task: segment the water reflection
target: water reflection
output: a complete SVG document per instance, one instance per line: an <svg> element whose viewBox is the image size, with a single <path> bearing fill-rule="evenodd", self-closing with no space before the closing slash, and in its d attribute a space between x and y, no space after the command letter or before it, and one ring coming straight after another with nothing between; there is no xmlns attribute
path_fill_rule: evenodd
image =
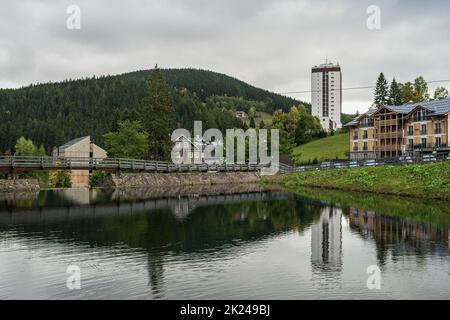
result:
<svg viewBox="0 0 450 320"><path fill-rule="evenodd" d="M311 264L313 272L324 284L329 285L330 281L335 282L340 282L340 276L342 268L342 209L327 206L322 208L320 217L311 225Z"/></svg>
<svg viewBox="0 0 450 320"><path fill-rule="evenodd" d="M431 254L435 254L444 256L448 256L448 252L450 247L449 240L449 231L448 227L435 225L428 223L409 221L411 220L380 215L375 212L359 208L351 208L349 217L350 227L360 235L363 239L375 242L377 249L377 258L381 266L384 265L389 253L396 257L412 254L419 258Z"/></svg>
<svg viewBox="0 0 450 320"><path fill-rule="evenodd" d="M8 196L0 199L0 273L0 298L23 298L22 286L30 286L25 293L33 298L147 298L151 299L182 298L301 298L402 297L413 297L416 293L439 297L450 296L450 284L448 276L449 248L449 216L437 209L427 219L408 210L401 211L393 199L390 207L383 203L382 211L368 210L369 205L347 199L348 195L341 195L321 193L319 198L311 194L301 196L281 190L265 190L262 186L248 186L239 190L216 186L212 189L103 191L82 190L48 191L26 197ZM84 289L77 292L64 290L65 275L60 272L69 263L80 264L87 279ZM365 284L367 266L376 263L382 266L387 288L377 293L367 291ZM429 277L428 283L411 283L417 290L402 292L402 285L397 285L395 280L416 274ZM31 284L22 284L24 276L34 279ZM372 198L371 205L377 202Z"/></svg>

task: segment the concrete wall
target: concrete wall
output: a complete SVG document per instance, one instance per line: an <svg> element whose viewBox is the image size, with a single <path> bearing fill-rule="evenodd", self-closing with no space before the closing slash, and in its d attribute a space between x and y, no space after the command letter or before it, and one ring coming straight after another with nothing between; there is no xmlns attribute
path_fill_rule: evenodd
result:
<svg viewBox="0 0 450 320"><path fill-rule="evenodd" d="M4 192L25 191L39 191L40 189L39 183L38 183L37 179L18 179L14 180L0 180L0 192Z"/></svg>
<svg viewBox="0 0 450 320"><path fill-rule="evenodd" d="M159 187L176 186L185 186L226 184L235 185L258 182L260 179L260 174L253 172L214 172L209 173L167 173L163 174L159 173L147 173L125 174L113 174L109 180L105 183L104 187L119 188Z"/></svg>

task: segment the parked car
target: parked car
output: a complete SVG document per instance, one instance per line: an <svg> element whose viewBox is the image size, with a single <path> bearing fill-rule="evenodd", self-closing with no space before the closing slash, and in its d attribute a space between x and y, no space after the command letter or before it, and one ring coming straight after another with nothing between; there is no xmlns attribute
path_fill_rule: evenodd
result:
<svg viewBox="0 0 450 320"><path fill-rule="evenodd" d="M305 172L306 170L306 168L302 166L303 167L299 167L295 168L295 172Z"/></svg>
<svg viewBox="0 0 450 320"><path fill-rule="evenodd" d="M375 166L377 165L377 161L373 159L369 159L371 160L367 160L364 162L364 166Z"/></svg>
<svg viewBox="0 0 450 320"><path fill-rule="evenodd" d="M433 154L424 154L422 158L423 162L436 162L437 160L435 155Z"/></svg>
<svg viewBox="0 0 450 320"><path fill-rule="evenodd" d="M399 158L399 162L404 163L413 163L413 161L411 157L409 156L402 156Z"/></svg>
<svg viewBox="0 0 450 320"><path fill-rule="evenodd" d="M351 168L355 167L359 167L359 165L357 161L352 161L349 163L349 167Z"/></svg>
<svg viewBox="0 0 450 320"><path fill-rule="evenodd" d="M450 153L449 153L446 159L449 160L450 160Z"/></svg>
<svg viewBox="0 0 450 320"><path fill-rule="evenodd" d="M319 167L320 170L329 169L333 168L333 167L332 163L328 162L324 162L320 164Z"/></svg>
<svg viewBox="0 0 450 320"><path fill-rule="evenodd" d="M334 167L337 168L346 168L347 166L347 164L343 163L338 163L334 164Z"/></svg>

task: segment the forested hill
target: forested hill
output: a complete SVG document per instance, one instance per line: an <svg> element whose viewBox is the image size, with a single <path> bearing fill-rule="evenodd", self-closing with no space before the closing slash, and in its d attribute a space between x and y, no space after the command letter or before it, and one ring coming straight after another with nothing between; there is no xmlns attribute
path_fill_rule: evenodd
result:
<svg viewBox="0 0 450 320"><path fill-rule="evenodd" d="M96 77L85 79L33 85L18 89L0 89L0 153L11 150L20 136L32 139L37 145L43 145L48 152L55 146L59 146L73 138L90 135L96 143L103 144L103 134L112 130L116 122L127 112L139 115L142 111L141 104L142 100L148 93L147 81L151 71L139 71L121 75ZM222 130L239 125L234 115L234 109L247 111L250 105L270 113L279 108L286 111L293 105L299 105L298 101L260 89L228 76L208 71L189 69L168 69L162 71L167 81L173 88L172 93L179 125L191 129L194 120L203 120L206 127L214 127Z"/></svg>
<svg viewBox="0 0 450 320"><path fill-rule="evenodd" d="M294 99L271 92L263 89L257 88L242 81L224 74L210 71L195 69L162 69L161 71L169 84L180 89L185 88L192 92L195 92L200 99L204 100L208 97L215 95L224 96L242 97L245 99L266 102L268 109L267 111L271 113L277 109L282 109L287 112L291 106L301 103ZM144 70L123 74L123 76L128 77L148 78L150 74L151 70ZM310 109L310 104L304 103L307 108Z"/></svg>

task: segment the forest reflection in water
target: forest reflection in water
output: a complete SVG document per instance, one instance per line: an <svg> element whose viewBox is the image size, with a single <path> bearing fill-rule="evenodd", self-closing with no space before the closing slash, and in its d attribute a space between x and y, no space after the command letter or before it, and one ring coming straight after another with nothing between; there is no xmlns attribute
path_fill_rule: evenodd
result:
<svg viewBox="0 0 450 320"><path fill-rule="evenodd" d="M417 294L424 293L431 297L450 295L448 278L438 279L448 271L450 214L445 204L414 203L411 199L388 198L308 189L293 193L277 189L269 190L257 185L249 185L239 190L227 188L211 190L134 190L126 192L79 189L40 192L29 197L18 195L0 196L0 267L5 276L0 281L1 293L1 298L22 297L24 290L20 276L38 277L28 295L43 291L50 298L83 298L90 296L101 298L246 298L389 297L414 297L417 292L409 292L396 283L419 272L429 283L412 283L418 289ZM59 283L64 276L53 276L54 271L69 262L82 265L88 288L77 292L66 291ZM369 293L365 285L366 267L374 263L380 266L385 279L400 279L387 284L387 290ZM45 285L31 267L20 270L16 264L30 257L41 266Z"/></svg>

